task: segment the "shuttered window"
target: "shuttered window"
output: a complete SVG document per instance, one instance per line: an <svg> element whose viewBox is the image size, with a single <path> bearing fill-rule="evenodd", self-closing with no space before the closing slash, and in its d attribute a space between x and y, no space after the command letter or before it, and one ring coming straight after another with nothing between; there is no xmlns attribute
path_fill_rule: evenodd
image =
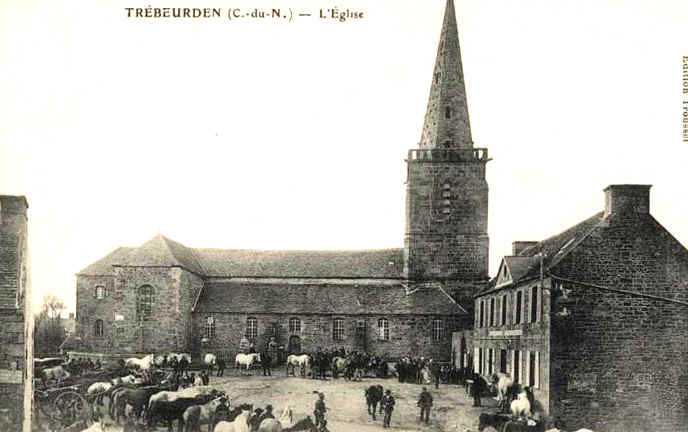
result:
<svg viewBox="0 0 688 432"><path fill-rule="evenodd" d="M493 349L491 347L488 351L488 374L490 375L493 373L494 357Z"/></svg>
<svg viewBox="0 0 688 432"><path fill-rule="evenodd" d="M479 374L483 375L484 365L483 352L483 348L480 348L479 351Z"/></svg>
<svg viewBox="0 0 688 432"><path fill-rule="evenodd" d="M513 378L516 384L517 383L521 383L522 381L521 371L522 369L520 364L521 360L520 351L518 350L514 350L513 365Z"/></svg>

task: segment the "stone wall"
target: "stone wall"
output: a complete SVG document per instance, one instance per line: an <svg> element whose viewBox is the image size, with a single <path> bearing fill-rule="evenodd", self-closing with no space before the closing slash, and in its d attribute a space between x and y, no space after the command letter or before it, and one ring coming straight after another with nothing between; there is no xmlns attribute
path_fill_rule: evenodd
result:
<svg viewBox="0 0 688 432"><path fill-rule="evenodd" d="M81 275L77 277L77 333L81 338L81 344L74 349L90 352L119 353L141 353L179 351L186 351L190 349L191 336L190 313L192 303L201 283L200 278L178 267L115 267L115 276L85 276ZM154 297L151 318L145 322L137 319L137 294L139 289L146 285L153 287ZM95 333L96 320L103 320L103 335L98 337ZM99 285L106 288L106 296L102 299L96 298L96 289Z"/></svg>
<svg viewBox="0 0 688 432"><path fill-rule="evenodd" d="M610 432L657 431L681 431L688 423L688 344L688 306L564 283L564 288L571 291L566 302L560 301L557 307L559 314L553 319L552 370L552 389L553 413L561 426L569 430L583 427Z"/></svg>
<svg viewBox="0 0 688 432"><path fill-rule="evenodd" d="M276 314L262 314L196 313L194 317L194 340L200 341L205 333L206 317L213 316L215 323L215 334L202 349L207 352L212 352L232 360L237 353L241 337L245 334L247 319L252 317L257 319L258 329L258 337L255 343L258 350L262 350L269 338L275 325L279 328L277 342L287 348L290 336L299 336L301 343L301 351L306 352L314 352L319 348L326 349L344 347L349 351L353 349L363 350L380 355L385 354L395 357L407 355L431 357L443 361L451 361L451 336L455 326L455 319L451 317L444 317L444 334L439 342L434 342L432 338L431 322L434 317L407 315L409 316L385 316L389 323L389 340L383 341L378 338L377 323L380 316L353 315L324 315L302 314L298 315ZM344 337L342 341L333 339L332 329L335 318L342 318L344 322ZM289 333L289 320L292 316L301 319L301 331L295 334ZM365 338L357 335L357 327L361 321L366 323Z"/></svg>
<svg viewBox="0 0 688 432"><path fill-rule="evenodd" d="M453 162L445 162L409 161L406 206L405 271L410 279L446 277L467 280L486 280L488 276L488 260L489 240L487 235L488 187L485 178L485 163L481 161Z"/></svg>
<svg viewBox="0 0 688 432"><path fill-rule="evenodd" d="M16 430L20 430L23 420L23 430L30 430L31 426L33 383L33 322L28 252L28 233L27 200L22 196L0 196L0 325L3 330L0 334L0 409L10 409L16 422Z"/></svg>

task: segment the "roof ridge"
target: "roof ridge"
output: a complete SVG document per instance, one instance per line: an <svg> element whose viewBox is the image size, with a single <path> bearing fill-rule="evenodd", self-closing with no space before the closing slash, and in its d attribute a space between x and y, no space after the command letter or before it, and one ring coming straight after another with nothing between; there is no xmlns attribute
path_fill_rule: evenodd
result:
<svg viewBox="0 0 688 432"><path fill-rule="evenodd" d="M601 224L604 218L600 218L597 222L590 227L590 229L586 232L577 240L576 240L574 236L573 242L570 246L566 244L560 249L552 259L547 267L548 271L554 268L558 264L567 256L579 246L584 240L588 238L593 231ZM587 219L588 220L597 216L605 212L599 212Z"/></svg>

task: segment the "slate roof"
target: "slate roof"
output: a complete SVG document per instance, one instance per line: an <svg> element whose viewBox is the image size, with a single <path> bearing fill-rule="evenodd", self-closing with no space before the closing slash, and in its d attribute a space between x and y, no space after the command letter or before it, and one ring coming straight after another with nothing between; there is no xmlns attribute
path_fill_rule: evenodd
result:
<svg viewBox="0 0 688 432"><path fill-rule="evenodd" d="M209 276L213 276L276 277L359 278L400 278L403 270L403 249L393 249L341 251L272 251L229 249L195 249L195 253L200 259Z"/></svg>
<svg viewBox="0 0 688 432"><path fill-rule="evenodd" d="M79 275L96 276L113 275L113 265L119 262L136 248L130 247L120 247L115 250L104 257L88 266L77 273Z"/></svg>
<svg viewBox="0 0 688 432"><path fill-rule="evenodd" d="M212 277L277 277L300 278L401 278L403 270L403 249L348 250L340 251L277 251L238 249L198 249L186 247L161 235L158 235L139 247L121 247L105 257L82 270L77 274L97 276L113 274L112 266L118 265L127 266L182 267L197 274Z"/></svg>
<svg viewBox="0 0 688 432"><path fill-rule="evenodd" d="M406 314L422 314L451 315L466 312L438 286L420 289L407 294L406 288L402 284L388 285L318 284L290 285L243 282L213 282L205 284L194 311L198 313L234 313L251 314L270 313L301 314L305 313L354 315L359 314L385 315Z"/></svg>
<svg viewBox="0 0 688 432"><path fill-rule="evenodd" d="M545 271L553 269L560 261L580 244L602 221L604 212L600 212L560 233L525 249L517 256L505 256L503 258L511 273L513 283L515 284L522 280L530 279L539 275L540 269L540 261L539 252L544 253L543 267ZM483 292L494 289L496 284L492 283L487 286Z"/></svg>

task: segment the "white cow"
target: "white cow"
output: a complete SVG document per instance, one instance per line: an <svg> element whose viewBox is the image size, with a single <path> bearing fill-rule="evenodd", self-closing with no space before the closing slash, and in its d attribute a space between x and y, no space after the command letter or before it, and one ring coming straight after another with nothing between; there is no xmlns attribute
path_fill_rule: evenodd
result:
<svg viewBox="0 0 688 432"><path fill-rule="evenodd" d="M261 358L259 353L254 353L250 354L237 354L235 358L235 368L238 368L242 366L246 366L246 370L250 370L251 366L256 362L261 362Z"/></svg>

